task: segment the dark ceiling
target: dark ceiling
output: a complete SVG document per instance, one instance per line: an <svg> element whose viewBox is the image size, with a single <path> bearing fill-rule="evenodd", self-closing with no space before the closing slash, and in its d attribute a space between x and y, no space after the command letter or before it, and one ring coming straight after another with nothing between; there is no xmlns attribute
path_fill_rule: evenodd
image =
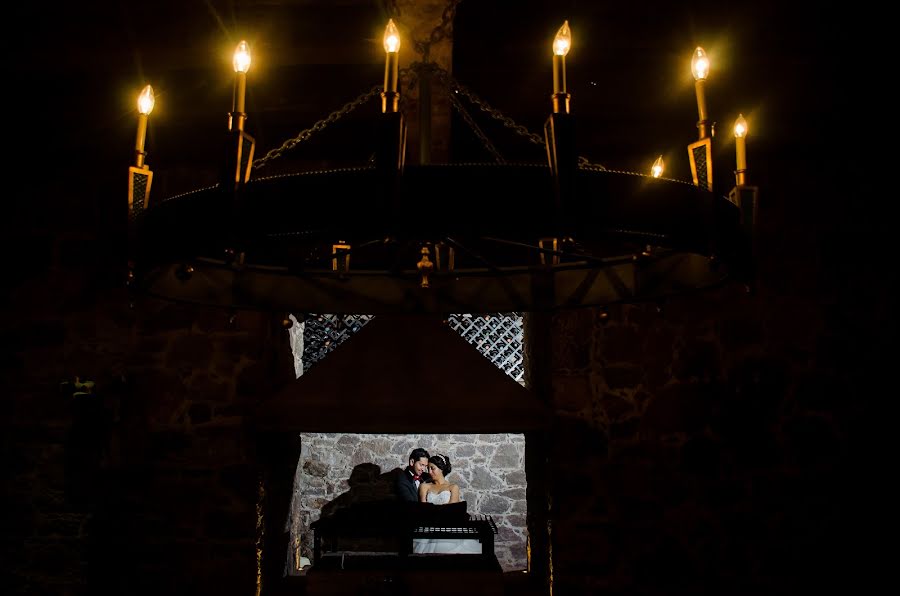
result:
<svg viewBox="0 0 900 596"><path fill-rule="evenodd" d="M765 1L742 4L703 2L669 3L465 0L459 3L454 30L454 71L456 78L529 129L539 131L549 106L550 69L549 42L564 18L571 22L575 42L567 63L574 110L580 122L582 154L616 167L619 154L645 161L668 151L683 153L683 145L693 140L696 109L687 63L694 46L703 44L715 60L709 84L710 115L727 129L739 111L753 115L753 143L784 142L793 128L816 115L816 99L830 90L819 88L835 61L846 53L828 13L791 3ZM230 52L238 39L251 39L254 55L248 98L251 125L263 151L281 142L283 135L306 127L381 80L383 59L379 40L392 2L372 0L320 0L178 1L165 0L154 2L103 2L59 6L21 41L26 59L19 72L47 91L46 121L78 133L71 142L99 141L120 142L134 119L133 94L149 81L160 96L151 123L152 161L171 160L169 148L190 151L190 137L204 137L211 126L223 124L231 94ZM59 121L57 92L73 96ZM501 149L513 139L496 139ZM621 164L623 168L637 167L637 162Z"/></svg>

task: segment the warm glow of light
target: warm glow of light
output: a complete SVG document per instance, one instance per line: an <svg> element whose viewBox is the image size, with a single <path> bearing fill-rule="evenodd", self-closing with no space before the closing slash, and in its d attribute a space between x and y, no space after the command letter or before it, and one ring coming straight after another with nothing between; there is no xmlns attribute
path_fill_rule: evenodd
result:
<svg viewBox="0 0 900 596"><path fill-rule="evenodd" d="M138 110L140 114L149 115L152 111L155 104L155 98L153 90L150 85L146 85L138 96Z"/></svg>
<svg viewBox="0 0 900 596"><path fill-rule="evenodd" d="M662 174L664 170L664 164L662 156L660 155L653 164L651 169L651 173L654 178L659 178Z"/></svg>
<svg viewBox="0 0 900 596"><path fill-rule="evenodd" d="M390 19L385 29L383 41L384 48L387 53L395 53L399 51L400 45L400 36L397 28L392 19Z"/></svg>
<svg viewBox="0 0 900 596"><path fill-rule="evenodd" d="M246 73L249 69L251 63L251 59L249 47L246 41L241 41L236 48L233 58L233 66L236 73Z"/></svg>
<svg viewBox="0 0 900 596"><path fill-rule="evenodd" d="M571 47L571 33L567 19L557 32L553 42L553 54L560 56L566 56Z"/></svg>
<svg viewBox="0 0 900 596"><path fill-rule="evenodd" d="M692 58L691 65L692 73L695 80L704 80L708 77L710 66L710 62L706 53L699 45L695 50Z"/></svg>
<svg viewBox="0 0 900 596"><path fill-rule="evenodd" d="M739 116L735 122L734 127L734 134L736 138L745 138L748 132L748 127L747 123L742 114L739 114Z"/></svg>

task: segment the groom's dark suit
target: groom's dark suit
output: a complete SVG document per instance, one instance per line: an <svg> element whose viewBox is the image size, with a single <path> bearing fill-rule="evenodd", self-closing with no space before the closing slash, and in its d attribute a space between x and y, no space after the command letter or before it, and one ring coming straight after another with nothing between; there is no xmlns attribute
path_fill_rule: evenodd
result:
<svg viewBox="0 0 900 596"><path fill-rule="evenodd" d="M419 502L418 493L418 489L416 486L412 471L407 467L398 474L395 485L395 491L399 499L404 501ZM430 480L429 474L422 474L420 478L420 482L424 482Z"/></svg>

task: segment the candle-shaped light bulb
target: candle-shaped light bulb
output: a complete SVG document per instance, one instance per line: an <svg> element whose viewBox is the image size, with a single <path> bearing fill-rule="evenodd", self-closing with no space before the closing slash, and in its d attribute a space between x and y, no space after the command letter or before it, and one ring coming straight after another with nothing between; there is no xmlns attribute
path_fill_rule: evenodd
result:
<svg viewBox="0 0 900 596"><path fill-rule="evenodd" d="M242 73L246 74L248 72L251 62L251 57L249 47L246 41L241 41L237 46L233 58L233 68L236 73Z"/></svg>
<svg viewBox="0 0 900 596"><path fill-rule="evenodd" d="M390 19L385 29L383 40L383 44L385 52L390 53L398 53L400 46L400 36L397 28L392 19Z"/></svg>
<svg viewBox="0 0 900 596"><path fill-rule="evenodd" d="M552 45L553 55L553 109L554 113L564 112L568 114L569 108L569 102L566 81L566 76L565 57L571 48L571 33L567 19L557 32Z"/></svg>
<svg viewBox="0 0 900 596"><path fill-rule="evenodd" d="M243 131L246 117L245 112L245 101L246 93L247 75L251 62L251 57L249 47L246 41L242 40L236 47L233 57L233 66L235 73L235 81L232 114L229 119L229 130L236 126L236 130Z"/></svg>
<svg viewBox="0 0 900 596"><path fill-rule="evenodd" d="M748 125L741 113L735 122L734 127L736 158L736 183L742 186L745 182L745 176L747 167L746 160L746 137L748 133Z"/></svg>
<svg viewBox="0 0 900 596"><path fill-rule="evenodd" d="M651 173L654 178L660 178L664 170L664 164L662 156L660 155L653 164L651 169Z"/></svg>
<svg viewBox="0 0 900 596"><path fill-rule="evenodd" d="M153 110L155 103L155 96L151 85L146 85L138 96L138 110L141 115L149 115Z"/></svg>
<svg viewBox="0 0 900 596"><path fill-rule="evenodd" d="M556 35L553 42L553 53L558 56L566 56L571 46L571 33L567 19L562 26L561 26Z"/></svg>
<svg viewBox="0 0 900 596"><path fill-rule="evenodd" d="M695 50L691 62L691 68L693 76L695 80L695 87L699 118L697 124L700 140L705 139L708 135L708 122L707 109L705 95L705 82L708 76L710 67L710 62L706 53L699 45Z"/></svg>
<svg viewBox="0 0 900 596"><path fill-rule="evenodd" d="M747 123L741 113L735 122L734 127L734 134L736 138L742 138L746 137L748 130Z"/></svg>
<svg viewBox="0 0 900 596"><path fill-rule="evenodd" d="M692 58L691 65L692 74L695 80L704 80L708 77L710 65L709 59L703 48L698 46L695 50Z"/></svg>
<svg viewBox="0 0 900 596"><path fill-rule="evenodd" d="M146 85L139 95L137 103L138 107L138 123L136 135L135 150L135 163L137 167L144 167L145 150L145 142L149 115L155 104L155 98L151 85Z"/></svg>
<svg viewBox="0 0 900 596"><path fill-rule="evenodd" d="M394 113L399 110L399 96L398 91L400 34L392 18L388 20L383 39L383 45L386 53L384 83L382 98L382 108L385 113L389 112Z"/></svg>

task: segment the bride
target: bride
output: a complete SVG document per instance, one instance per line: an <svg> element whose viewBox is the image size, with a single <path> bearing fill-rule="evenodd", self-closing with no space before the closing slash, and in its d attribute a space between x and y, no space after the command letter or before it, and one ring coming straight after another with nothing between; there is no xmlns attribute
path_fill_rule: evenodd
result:
<svg viewBox="0 0 900 596"><path fill-rule="evenodd" d="M432 481L428 483L422 483L419 488L419 502L443 505L460 502L459 489L457 485L446 480L446 476L451 472L452 468L448 457L444 455L435 455L430 458L428 466ZM426 553L455 554L482 554L481 542L471 539L413 539L413 552L421 554Z"/></svg>

